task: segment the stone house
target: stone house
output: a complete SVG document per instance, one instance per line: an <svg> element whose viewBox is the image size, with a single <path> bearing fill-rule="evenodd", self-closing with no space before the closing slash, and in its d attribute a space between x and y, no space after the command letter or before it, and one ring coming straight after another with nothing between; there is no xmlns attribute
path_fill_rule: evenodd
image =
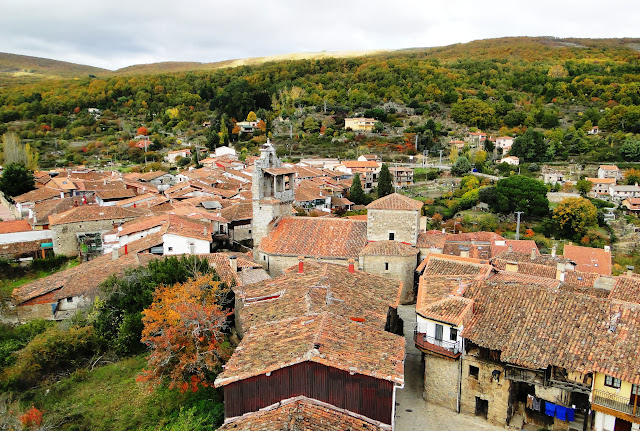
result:
<svg viewBox="0 0 640 431"><path fill-rule="evenodd" d="M79 254L80 246L84 245L89 248L93 248L97 251L101 250L102 244L101 238L102 234L128 221L140 216L141 212L135 209L123 208L116 206L80 205L64 212L49 216L49 225L52 232L54 253L58 255L75 256Z"/></svg>
<svg viewBox="0 0 640 431"><path fill-rule="evenodd" d="M622 178L622 173L619 168L615 165L600 165L597 173L597 177L601 179L608 178L612 178L618 180Z"/></svg>
<svg viewBox="0 0 640 431"><path fill-rule="evenodd" d="M419 231L419 224L423 203L397 193L393 193L375 201L367 205L368 214L367 225L367 239L370 241L376 241L389 240L403 242L415 246L417 242Z"/></svg>

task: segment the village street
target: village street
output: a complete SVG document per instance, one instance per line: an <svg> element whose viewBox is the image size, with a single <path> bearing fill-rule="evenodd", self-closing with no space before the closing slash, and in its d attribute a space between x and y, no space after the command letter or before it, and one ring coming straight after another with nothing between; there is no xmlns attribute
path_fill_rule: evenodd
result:
<svg viewBox="0 0 640 431"><path fill-rule="evenodd" d="M423 378L421 370L421 354L415 347L413 337L413 330L415 322L415 304L398 307L399 316L403 319L406 344L405 375L405 388L397 391L396 408L396 417L395 430L400 431L443 431L482 430L491 431L504 430L504 428L491 425L483 420L470 416L459 414L434 404L426 404L422 397L423 387Z"/></svg>

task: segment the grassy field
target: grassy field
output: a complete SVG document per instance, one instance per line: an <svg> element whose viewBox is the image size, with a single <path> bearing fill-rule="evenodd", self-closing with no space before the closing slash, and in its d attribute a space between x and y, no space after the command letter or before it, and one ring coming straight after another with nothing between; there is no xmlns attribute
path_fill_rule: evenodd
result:
<svg viewBox="0 0 640 431"><path fill-rule="evenodd" d="M0 279L0 298L10 296L14 289L32 281L45 277L59 271L77 266L79 263L78 259L73 259L58 269L45 271L46 270L34 271L28 271L24 276L10 279Z"/></svg>
<svg viewBox="0 0 640 431"><path fill-rule="evenodd" d="M115 431L120 430L150 430L163 429L166 425L174 422L179 417L181 408L190 409L195 407L198 415L207 417L207 429L215 429L223 420L223 406L215 389L202 389L195 394L189 393L182 394L178 391L162 387L152 392L137 382L135 378L146 365L146 357L141 355L90 370L82 369L76 371L68 377L54 383L47 384L37 389L21 394L21 403L25 409L33 405L44 411L44 420L58 429L69 430Z"/></svg>

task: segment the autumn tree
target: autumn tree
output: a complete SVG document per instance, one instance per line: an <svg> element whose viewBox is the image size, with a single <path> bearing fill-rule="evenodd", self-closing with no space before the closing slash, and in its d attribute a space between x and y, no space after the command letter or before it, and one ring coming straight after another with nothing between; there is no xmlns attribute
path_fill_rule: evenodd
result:
<svg viewBox="0 0 640 431"><path fill-rule="evenodd" d="M569 237L583 237L591 227L597 226L597 208L587 199L580 197L578 198L567 198L560 202L557 207L553 210L553 214L552 218L562 232Z"/></svg>
<svg viewBox="0 0 640 431"><path fill-rule="evenodd" d="M640 185L640 171L639 169L631 168L625 172L624 179L625 184L629 185L633 185L637 183L639 183Z"/></svg>
<svg viewBox="0 0 640 431"><path fill-rule="evenodd" d="M161 286L156 289L153 300L149 308L143 311L143 323L142 340L151 350L148 360L148 366L136 380L158 386L167 378L170 389L177 388L182 392L189 390L196 392L199 387L206 387L211 385L216 373L220 371L222 364L230 357L231 349L226 341L225 332L229 315L233 312L226 309L229 290L214 274L209 274L170 286Z"/></svg>
<svg viewBox="0 0 640 431"><path fill-rule="evenodd" d="M149 134L147 127L143 126L142 126L137 129L137 134L140 135L145 135L145 136Z"/></svg>
<svg viewBox="0 0 640 431"><path fill-rule="evenodd" d="M455 121L459 123L477 127L484 128L492 125L495 113L495 110L489 106L486 102L478 99L464 99L452 105L451 112L451 116Z"/></svg>
<svg viewBox="0 0 640 431"><path fill-rule="evenodd" d="M246 121L251 122L255 121L257 120L257 116L255 112L251 110L247 116Z"/></svg>
<svg viewBox="0 0 640 431"><path fill-rule="evenodd" d="M377 188L378 199L393 193L394 189L392 177L387 165L386 164L382 164L378 180L378 190Z"/></svg>

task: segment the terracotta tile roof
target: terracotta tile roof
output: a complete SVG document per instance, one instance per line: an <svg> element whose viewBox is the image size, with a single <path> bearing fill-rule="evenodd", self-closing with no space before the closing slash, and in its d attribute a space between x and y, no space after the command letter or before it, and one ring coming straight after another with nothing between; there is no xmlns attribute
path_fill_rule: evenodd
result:
<svg viewBox="0 0 640 431"><path fill-rule="evenodd" d="M115 180L109 179L111 180L106 180L100 181L78 180L75 181L77 187L79 191L102 191L121 190L126 188L125 182L119 179Z"/></svg>
<svg viewBox="0 0 640 431"><path fill-rule="evenodd" d="M144 173L137 177L138 180L145 182L149 182L161 176L168 174L168 172L157 170L159 171L151 171Z"/></svg>
<svg viewBox="0 0 640 431"><path fill-rule="evenodd" d="M27 220L14 220L10 221L0 221L0 234L4 234L11 233L31 231L32 229L31 225L29 224Z"/></svg>
<svg viewBox="0 0 640 431"><path fill-rule="evenodd" d="M448 234L435 230L423 232L419 233L417 242L416 246L419 248L436 248L441 249L444 247L446 239Z"/></svg>
<svg viewBox="0 0 640 431"><path fill-rule="evenodd" d="M331 203L332 207L335 207L348 206L355 204L349 200L350 199L332 196L331 199Z"/></svg>
<svg viewBox="0 0 640 431"><path fill-rule="evenodd" d="M284 274L273 279L234 289L237 297L243 301L240 311L242 325L245 330L261 323L284 320L299 316L312 316L325 311L346 317L364 318L363 324L381 330L385 330L389 308L397 308L402 288L400 282L358 271L351 274L346 266L326 263L320 264L305 260L303 273L297 273L298 265L293 266Z"/></svg>
<svg viewBox="0 0 640 431"><path fill-rule="evenodd" d="M630 276L626 275L622 275L617 278L614 286L610 293L609 298L634 303L640 303L640 276L634 275Z"/></svg>
<svg viewBox="0 0 640 431"><path fill-rule="evenodd" d="M124 178L123 182L124 181L127 187L132 187L138 189L138 193L144 193L148 192L153 193L160 193L157 187L149 183L145 183L137 180L129 179Z"/></svg>
<svg viewBox="0 0 640 431"><path fill-rule="evenodd" d="M615 165L601 165L600 164L599 169L608 170L619 170L619 168Z"/></svg>
<svg viewBox="0 0 640 431"><path fill-rule="evenodd" d="M355 415L350 412L322 402L304 397L297 398L281 402L273 406L226 421L218 430L223 431L274 431L278 430L297 431L375 431L390 430L389 426L384 426L361 415Z"/></svg>
<svg viewBox="0 0 640 431"><path fill-rule="evenodd" d="M51 303L63 298L82 295L89 296L96 294L101 283L113 274L122 274L126 268L139 266L141 262L137 254L133 253L124 256L124 248L119 259L113 260L111 254L103 255L69 269L64 270L14 289L12 299L15 305L24 304L28 301L35 300L39 297L54 292L48 299Z"/></svg>
<svg viewBox="0 0 640 431"><path fill-rule="evenodd" d="M347 216L347 218L352 220L367 221L368 218L366 214L362 214L364 215L357 215Z"/></svg>
<svg viewBox="0 0 640 431"><path fill-rule="evenodd" d="M413 246L396 241L388 240L369 242L360 253L360 255L381 256L411 256L419 254L419 250Z"/></svg>
<svg viewBox="0 0 640 431"><path fill-rule="evenodd" d="M258 249L263 252L273 254L313 257L338 258L344 259L349 258L356 259L359 253L367 243L366 235L367 231L367 223L362 221L336 218L286 217L276 223L274 228L261 242Z"/></svg>
<svg viewBox="0 0 640 431"><path fill-rule="evenodd" d="M328 196L324 196L321 188L315 185L308 185L302 184L301 186L295 187L294 194L295 192L295 200L298 202L306 202L318 200L324 200Z"/></svg>
<svg viewBox="0 0 640 431"><path fill-rule="evenodd" d="M423 205L422 202L405 196L398 193L394 193L378 199L367 205L367 209L394 210L406 210L417 211L421 209Z"/></svg>
<svg viewBox="0 0 640 431"><path fill-rule="evenodd" d="M603 275L611 275L612 267L611 260L611 253L603 249L597 248L584 247L567 244L564 248L564 256L577 264L576 269L580 271L597 273Z"/></svg>
<svg viewBox="0 0 640 431"><path fill-rule="evenodd" d="M460 233L452 234L448 234L447 238L447 242L483 242L490 243L503 240L506 241L506 239L498 234L493 232L481 231L476 232Z"/></svg>
<svg viewBox="0 0 640 431"><path fill-rule="evenodd" d="M131 198L136 196L134 191L131 189L118 189L116 190L111 190L97 191L96 196L103 200L119 199L121 200Z"/></svg>
<svg viewBox="0 0 640 431"><path fill-rule="evenodd" d="M18 196L13 197L13 201L17 203L21 203L32 202L36 203L52 199L60 198L60 192L48 187L39 188L23 194Z"/></svg>
<svg viewBox="0 0 640 431"><path fill-rule="evenodd" d="M571 291L534 284L523 278L518 281L504 282L495 276L480 284L474 292L474 316L463 331L462 336L483 347L501 352L501 361L533 369L545 369L550 365L562 367L572 371L587 372L598 371L635 384L640 384L640 305L607 298L601 299ZM512 273L509 277L522 277Z"/></svg>
<svg viewBox="0 0 640 431"><path fill-rule="evenodd" d="M491 248L491 256L493 257L503 252L511 250L515 252L526 253L531 254L531 250L535 250L536 255L540 254L537 246L534 240L505 240L504 244L499 240L492 243Z"/></svg>
<svg viewBox="0 0 640 431"><path fill-rule="evenodd" d="M471 242L466 243L456 242L445 242L443 249L443 254L447 255L456 256L462 256L465 252L472 258L488 260L491 256L491 249L489 245L479 245L475 243Z"/></svg>
<svg viewBox="0 0 640 431"><path fill-rule="evenodd" d="M404 337L383 331L378 331L351 320L328 313L324 313L313 317L305 316L283 321L256 326L247 334L225 366L225 370L216 378L215 386L220 387L241 380L304 362L315 362L330 367L400 384L404 382L404 366L405 342Z"/></svg>
<svg viewBox="0 0 640 431"><path fill-rule="evenodd" d="M252 284L246 282L254 279L258 280L252 282L257 282L271 278L268 275L260 265L248 259L240 254L226 253L197 254L199 258L208 260L210 266L214 268L221 280L229 286L242 286L246 284ZM234 271L231 266L230 261L230 256L236 256L236 261L238 270ZM242 274L249 272L252 274L246 281Z"/></svg>
<svg viewBox="0 0 640 431"><path fill-rule="evenodd" d="M37 203L34 205L33 212L34 217L30 218L29 222L35 226L38 225L45 225L49 224L49 216L63 212L73 208L73 207L82 203L82 197L78 196L68 197L61 199L54 199ZM87 203L94 203L93 197L87 198Z"/></svg>
<svg viewBox="0 0 640 431"><path fill-rule="evenodd" d="M139 195L133 197L116 202L115 206L126 207L130 207L134 205L139 206L148 206L146 207L169 201L166 197L159 195L155 193L147 193Z"/></svg>
<svg viewBox="0 0 640 431"><path fill-rule="evenodd" d="M278 167L280 168L273 167L275 168L271 168L263 169L263 171L272 175L284 175L295 174L295 169L291 167Z"/></svg>
<svg viewBox="0 0 640 431"><path fill-rule="evenodd" d="M71 179L64 177L53 177L51 181L47 183L47 187L52 188L59 190L69 191L70 190L76 190L77 187Z"/></svg>
<svg viewBox="0 0 640 431"><path fill-rule="evenodd" d="M487 260L478 259L455 256L440 254L429 254L416 270L425 275L436 275L440 276L451 275L462 275L487 276L492 271L492 267Z"/></svg>
<svg viewBox="0 0 640 431"><path fill-rule="evenodd" d="M81 205L61 213L49 216L49 224L52 226L56 225L86 221L109 220L114 220L131 219L141 216L141 212L132 208L123 208L116 206Z"/></svg>
<svg viewBox="0 0 640 431"><path fill-rule="evenodd" d="M426 305L415 311L426 319L433 319L457 326L464 325L468 319L472 316L473 300L459 296L451 296L436 301Z"/></svg>
<svg viewBox="0 0 640 431"><path fill-rule="evenodd" d="M616 184L616 179L614 178L594 178L588 177L584 179L595 184L597 183L606 184Z"/></svg>
<svg viewBox="0 0 640 431"><path fill-rule="evenodd" d="M354 168L370 168L368 169L374 168L374 169L378 168L382 165L381 164L375 161L343 161L341 164L347 168L353 169Z"/></svg>
<svg viewBox="0 0 640 431"><path fill-rule="evenodd" d="M219 212L221 217L222 217L230 222L244 220L249 220L253 218L253 210L252 203L238 203L223 209Z"/></svg>

